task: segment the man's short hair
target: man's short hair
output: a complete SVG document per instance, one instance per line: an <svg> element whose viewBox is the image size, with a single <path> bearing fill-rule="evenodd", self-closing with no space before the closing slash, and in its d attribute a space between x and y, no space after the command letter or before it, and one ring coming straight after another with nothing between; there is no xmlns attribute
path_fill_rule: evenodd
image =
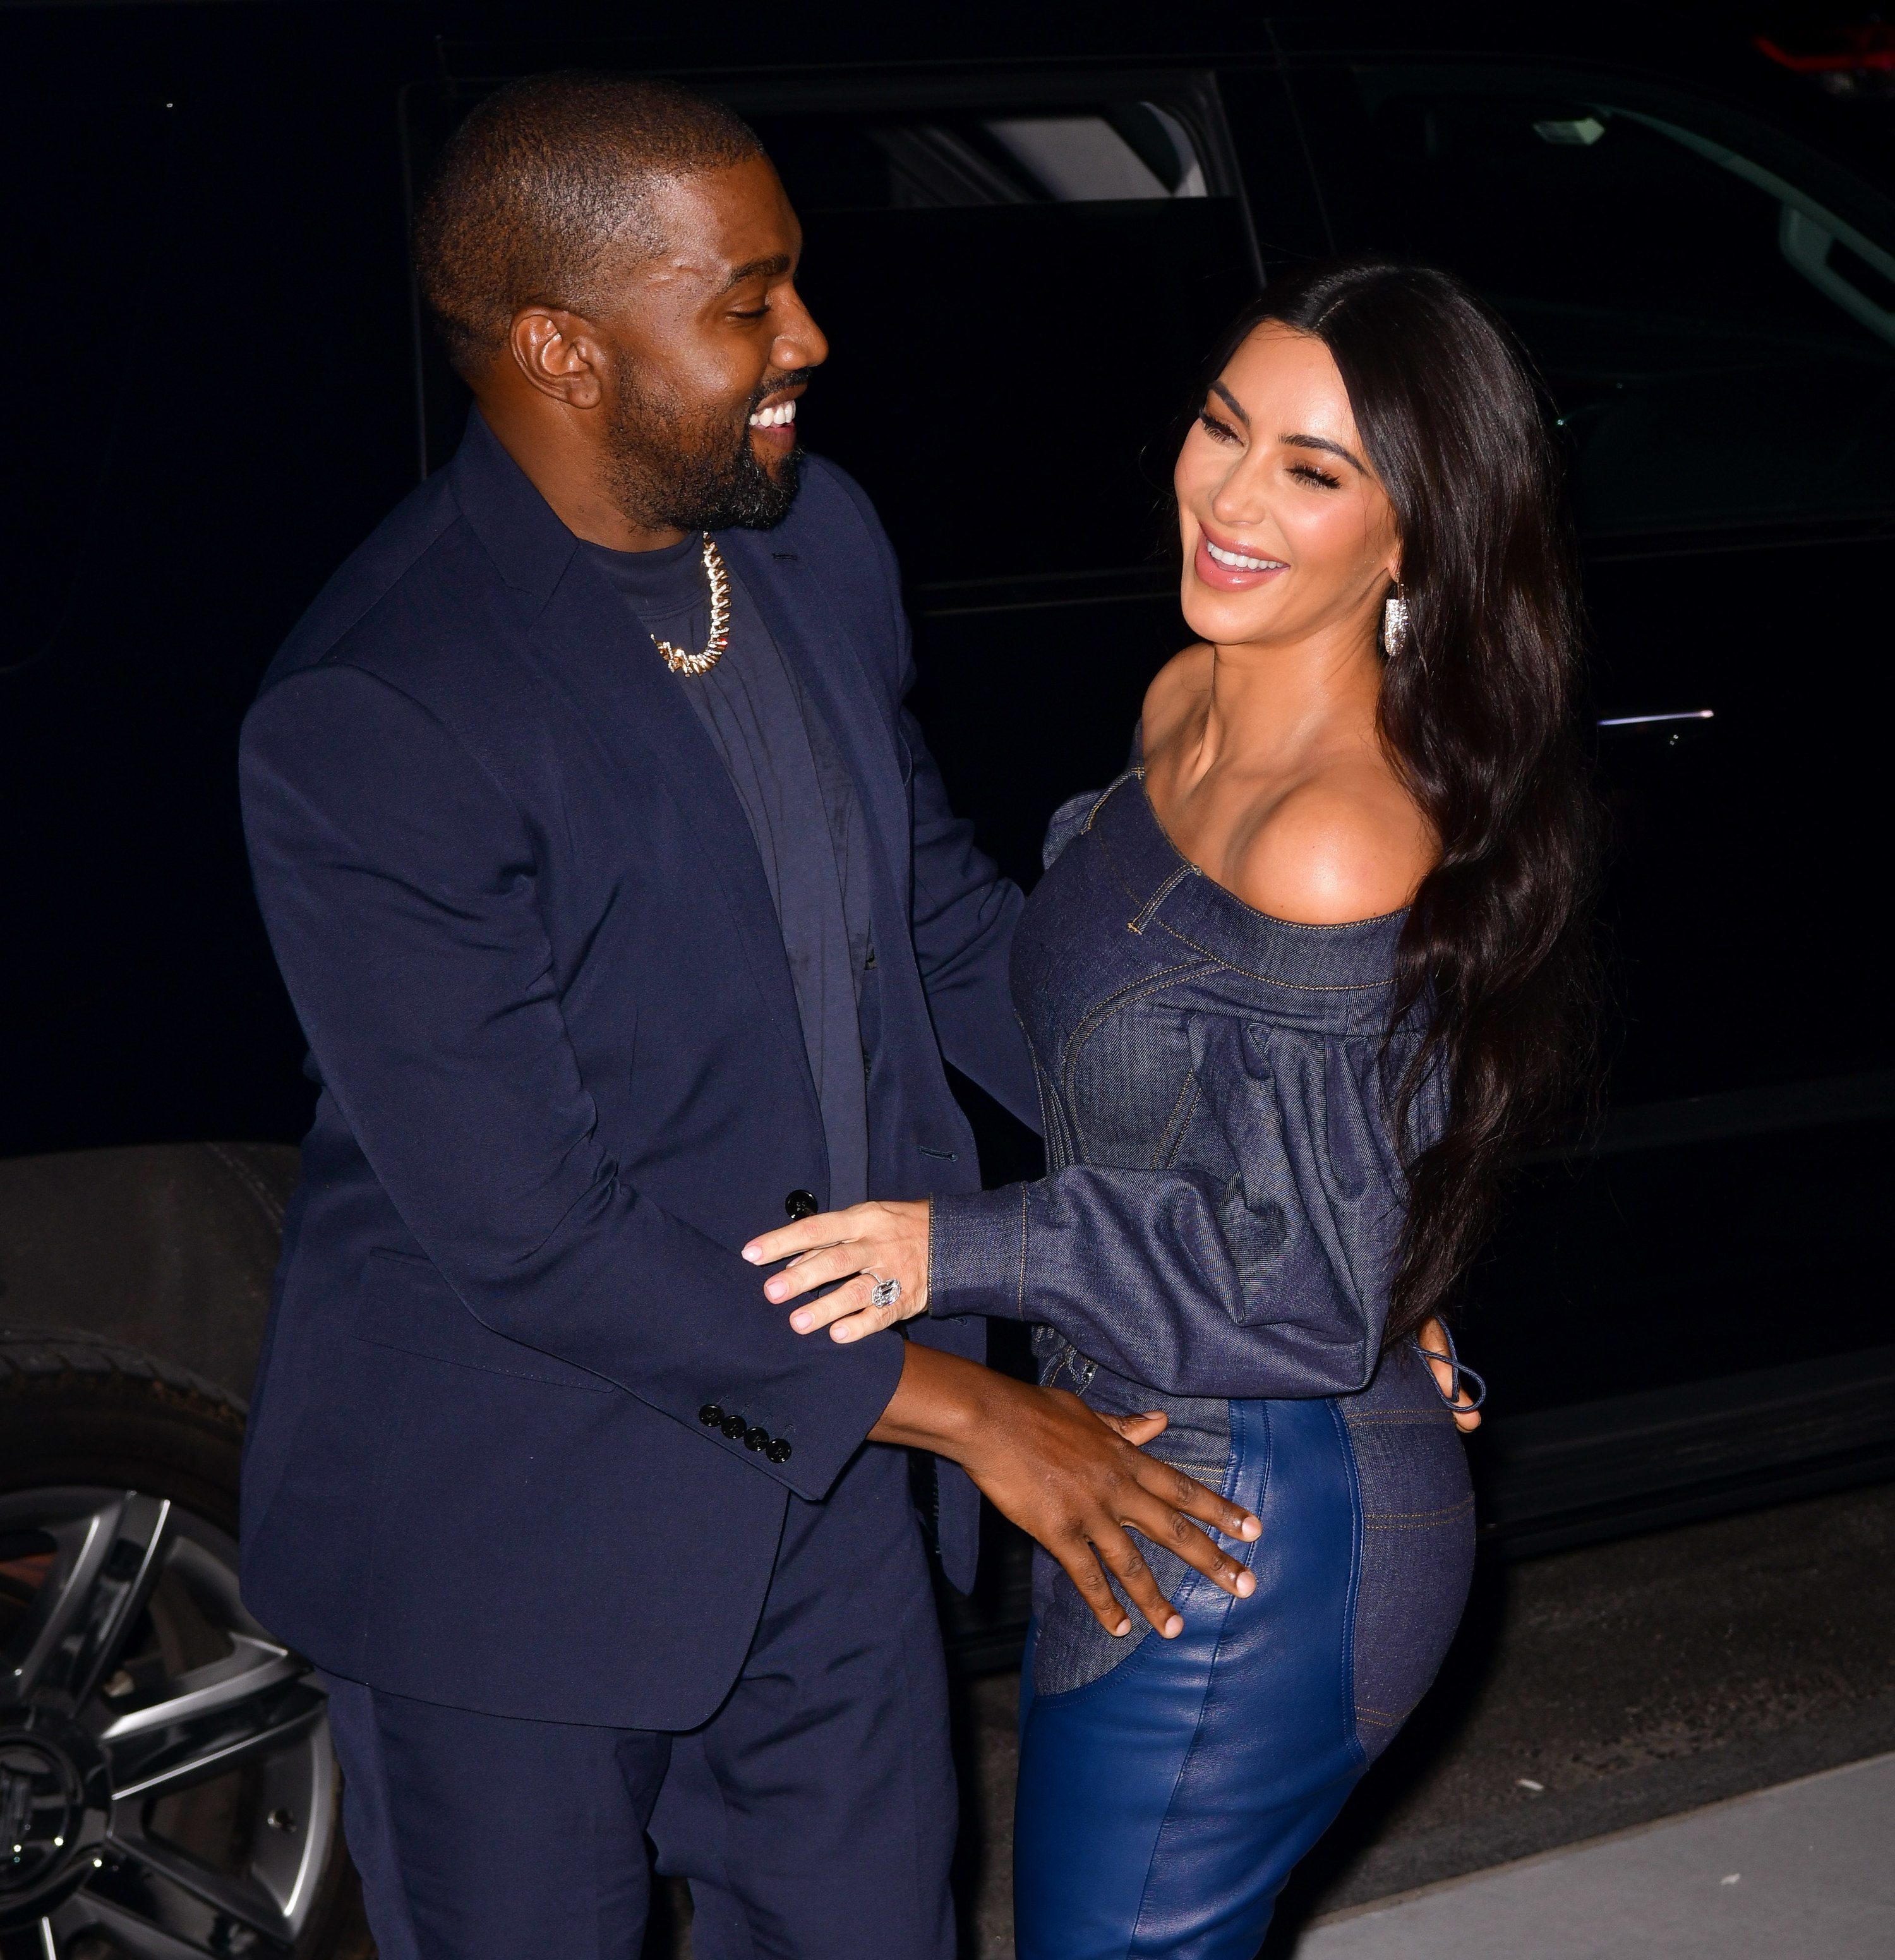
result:
<svg viewBox="0 0 1895 1960"><path fill-rule="evenodd" d="M629 242L652 253L661 249L650 195L654 181L731 167L764 154L756 135L728 108L674 84L604 72L573 71L530 77L509 84L477 105L451 138L416 213L412 242L422 293L444 337L450 358L463 374L476 374L501 350L518 310L538 303L587 312L597 275L616 247Z"/></svg>

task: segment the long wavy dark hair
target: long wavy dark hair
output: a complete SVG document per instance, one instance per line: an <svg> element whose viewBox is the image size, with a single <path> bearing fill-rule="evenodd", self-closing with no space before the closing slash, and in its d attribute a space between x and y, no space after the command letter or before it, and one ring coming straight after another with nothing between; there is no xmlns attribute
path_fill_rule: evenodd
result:
<svg viewBox="0 0 1895 1960"><path fill-rule="evenodd" d="M1440 861L1420 885L1399 940L1389 1034L1419 1021L1420 1043L1387 1074L1395 1135L1409 1138L1417 1098L1437 1075L1448 1093L1445 1131L1407 1160L1409 1204L1392 1286L1387 1338L1400 1338L1448 1306L1495 1220L1509 1167L1519 1151L1586 1103L1595 1074L1597 967L1590 928L1601 841L1599 811L1577 724L1582 622L1559 465L1543 393L1508 327L1481 301L1446 272L1374 258L1320 265L1271 286L1231 323L1186 412L1194 419L1209 385L1256 326L1272 321L1320 338L1336 359L1365 447L1394 508L1410 627L1406 645L1384 664L1378 720L1384 750L1439 838Z"/></svg>

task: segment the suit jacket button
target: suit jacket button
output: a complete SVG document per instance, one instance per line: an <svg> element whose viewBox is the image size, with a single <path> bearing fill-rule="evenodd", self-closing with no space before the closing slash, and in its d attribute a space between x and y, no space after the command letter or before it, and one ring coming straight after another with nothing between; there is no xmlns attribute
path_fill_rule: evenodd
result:
<svg viewBox="0 0 1895 1960"><path fill-rule="evenodd" d="M791 1220L799 1220L817 1214L820 1208L813 1193L801 1189L789 1192L785 1200L785 1211Z"/></svg>
<svg viewBox="0 0 1895 1960"><path fill-rule="evenodd" d="M746 1419L741 1414L732 1414L725 1415L719 1426L726 1438L734 1440L744 1436L748 1427Z"/></svg>
<svg viewBox="0 0 1895 1960"><path fill-rule="evenodd" d="M771 1440L766 1430L760 1426L750 1428L744 1435L744 1440L747 1449L753 1451L763 1451Z"/></svg>
<svg viewBox="0 0 1895 1960"><path fill-rule="evenodd" d="M725 1412L718 1405L710 1403L702 1407L698 1413L698 1419L701 1424L709 1427L721 1427L725 1418Z"/></svg>
<svg viewBox="0 0 1895 1960"><path fill-rule="evenodd" d="M780 1465L788 1461L791 1455L791 1446L787 1440L776 1439L769 1442L764 1452L768 1461L773 1464Z"/></svg>

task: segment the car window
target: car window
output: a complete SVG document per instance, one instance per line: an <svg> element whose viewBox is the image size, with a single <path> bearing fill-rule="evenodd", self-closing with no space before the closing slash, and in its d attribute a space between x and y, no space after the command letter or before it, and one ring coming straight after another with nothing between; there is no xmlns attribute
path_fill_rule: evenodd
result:
<svg viewBox="0 0 1895 1960"><path fill-rule="evenodd" d="M0 530L0 670L25 664L49 648L77 592L115 431L139 357L137 307L169 134L166 105L157 101L140 107L68 103L8 103L0 118L0 329L18 383L7 391L3 444L10 485L8 521Z"/></svg>
<svg viewBox="0 0 1895 1960"><path fill-rule="evenodd" d="M1573 447L1575 503L1582 530L1599 539L1895 514L1895 253L1765 162L1699 132L1686 119L1616 103L1603 81L1574 80L1569 93L1366 69L1342 78L1317 128L1336 225L1348 242L1443 265L1470 280L1514 325L1543 367Z"/></svg>
<svg viewBox="0 0 1895 1960"><path fill-rule="evenodd" d="M1041 113L950 113L760 115L753 119L799 203L813 212L853 208L913 209L1205 197L1206 173L1186 126L1160 103L1129 100L1090 108L1062 107Z"/></svg>
<svg viewBox="0 0 1895 1960"><path fill-rule="evenodd" d="M921 585L1085 572L1141 563L1152 555L1155 483L1167 473L1157 453L1193 366L1256 279L1236 186L1220 182L1183 106L1133 96L1081 104L1024 102L893 113L871 107L840 113L753 114L805 226L802 291L833 345L804 409L805 441L859 475L878 502L911 580Z"/></svg>

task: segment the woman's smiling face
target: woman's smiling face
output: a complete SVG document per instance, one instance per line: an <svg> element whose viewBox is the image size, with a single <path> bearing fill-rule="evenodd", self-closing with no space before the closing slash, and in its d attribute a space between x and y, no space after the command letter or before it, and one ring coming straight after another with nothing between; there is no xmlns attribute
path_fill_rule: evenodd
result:
<svg viewBox="0 0 1895 1960"><path fill-rule="evenodd" d="M1389 583L1399 577L1400 545L1391 503L1368 460L1339 369L1320 339L1268 322L1247 337L1209 390L1177 459L1174 475L1185 563L1180 600L1187 624L1203 640L1220 646L1292 642L1333 631L1373 635Z"/></svg>

